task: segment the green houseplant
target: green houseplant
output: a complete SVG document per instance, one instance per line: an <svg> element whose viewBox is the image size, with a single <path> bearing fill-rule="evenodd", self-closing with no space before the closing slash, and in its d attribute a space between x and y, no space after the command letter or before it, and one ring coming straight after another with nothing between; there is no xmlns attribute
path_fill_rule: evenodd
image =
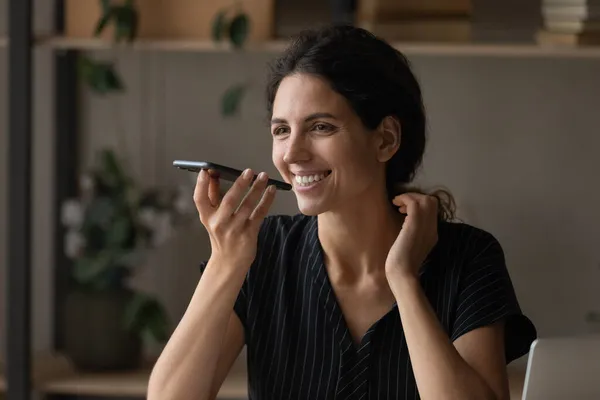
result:
<svg viewBox="0 0 600 400"><path fill-rule="evenodd" d="M141 361L143 344L146 339L163 344L170 334L170 326L166 312L157 298L147 293L132 289L129 279L144 262L150 251L166 241L177 224L189 221L192 210L188 196L181 190L140 189L126 172L113 150L105 149L98 153L97 164L81 178L79 197L67 200L62 207L62 223L66 228L65 253L73 262L70 277L70 290L67 300L65 316L66 353L80 369L103 370L130 368L136 367Z"/></svg>
<svg viewBox="0 0 600 400"><path fill-rule="evenodd" d="M97 38L101 35L105 28L112 24L114 25L114 42L117 43L123 42L130 43L134 41L137 35L139 23L139 12L133 0L120 1L116 2L112 0L99 0L101 5L102 13L98 21L94 30L94 34ZM92 91L98 94L105 94L124 90L124 86L122 81L117 72L113 61L99 61L86 55L82 55L79 59L79 75Z"/></svg>
<svg viewBox="0 0 600 400"><path fill-rule="evenodd" d="M235 51L242 50L247 40L251 27L251 23L248 16L241 7L239 2L232 7L223 9L213 18L212 37L215 43L220 43L227 40ZM221 112L223 116L228 117L232 116L238 113L245 93L248 87L248 83L244 82L239 82L230 86L221 97Z"/></svg>
<svg viewBox="0 0 600 400"><path fill-rule="evenodd" d="M96 25L94 35L98 38L110 24L114 24L114 43L131 43L136 39L139 25L139 12L133 0L120 1L108 0L99 0L102 8L102 13ZM251 22L248 15L243 9L239 1L221 10L213 18L212 37L215 43L228 42L234 51L242 50L248 38L251 28ZM81 78L93 92L103 95L124 90L124 83L117 72L113 61L100 61L84 55L79 60L79 73ZM221 98L221 112L223 116L228 117L234 116L239 112L243 98L249 86L248 82L238 82L231 85L223 94Z"/></svg>

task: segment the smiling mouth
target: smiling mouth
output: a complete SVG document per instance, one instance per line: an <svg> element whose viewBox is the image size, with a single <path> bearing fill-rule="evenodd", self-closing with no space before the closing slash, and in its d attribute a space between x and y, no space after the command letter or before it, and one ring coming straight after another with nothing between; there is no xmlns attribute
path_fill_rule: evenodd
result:
<svg viewBox="0 0 600 400"><path fill-rule="evenodd" d="M315 184L323 180L329 176L332 170L330 170L320 173L312 175L306 175L302 176L296 175L294 177L295 184L300 187L307 187Z"/></svg>

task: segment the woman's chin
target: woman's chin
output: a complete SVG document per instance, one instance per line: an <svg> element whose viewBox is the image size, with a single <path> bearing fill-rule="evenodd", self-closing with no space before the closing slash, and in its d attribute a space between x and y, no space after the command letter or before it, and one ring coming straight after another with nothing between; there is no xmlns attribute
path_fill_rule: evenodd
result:
<svg viewBox="0 0 600 400"><path fill-rule="evenodd" d="M305 200L305 199L298 198L297 200L299 211L303 214L309 216L316 216L326 211L321 203L321 202Z"/></svg>

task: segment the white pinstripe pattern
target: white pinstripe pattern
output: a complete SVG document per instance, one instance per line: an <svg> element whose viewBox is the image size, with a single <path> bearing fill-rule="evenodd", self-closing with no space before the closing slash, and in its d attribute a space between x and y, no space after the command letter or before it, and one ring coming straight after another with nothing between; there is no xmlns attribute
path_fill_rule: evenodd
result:
<svg viewBox="0 0 600 400"><path fill-rule="evenodd" d="M284 399L293 400L317 399L330 400L398 400L419 398L399 315L395 307L370 328L359 345L354 344L328 278L318 237L317 218L298 215L294 217L282 216L269 217L261 229L258 253L242 287L234 308L248 333L249 392L252 400ZM515 318L525 335L528 321L521 313L506 267L501 247L491 234L468 225L444 223L440 227L438 244L424 265L421 274L422 286L443 327L453 340L469 331L504 318ZM521 340L507 343L514 357L528 347L533 338L521 335Z"/></svg>

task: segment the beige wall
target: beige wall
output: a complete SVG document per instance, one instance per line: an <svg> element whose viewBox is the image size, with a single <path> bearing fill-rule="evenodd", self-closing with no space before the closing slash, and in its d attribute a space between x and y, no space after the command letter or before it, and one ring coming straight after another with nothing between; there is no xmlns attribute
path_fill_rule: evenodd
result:
<svg viewBox="0 0 600 400"><path fill-rule="evenodd" d="M600 60L569 60L510 58L443 57L413 57L414 65L423 85L430 118L431 139L421 179L427 183L444 184L453 190L459 202L462 217L495 234L505 247L509 267L524 310L532 317L543 335L585 332L584 313L592 307L600 308L600 258L597 248L600 238L600 189L598 185L600 127ZM270 161L270 137L264 121L261 80L268 55L133 53L98 52L98 56L116 58L128 89L123 96L102 99L87 93L81 98L84 116L81 150L86 162L100 145L117 144L130 156L132 172L145 183L189 182L190 174L175 170L169 165L174 158L208 159L241 167L250 166L276 173ZM45 48L35 52L35 109L33 258L34 270L34 343L37 350L50 345L52 243L50 209L52 194L52 103L51 53ZM209 255L206 237L196 222L143 269L139 284L162 295L175 319L181 315L197 279L197 262ZM6 120L7 104L6 75L6 49L0 49L0 254L0 282L5 285L6 201ZM217 98L233 80L252 78L256 83L244 104L242 117L230 120L220 119ZM281 193L272 212L296 212L293 195ZM0 318L4 312L5 293L2 289ZM0 340L5 336L0 328Z"/></svg>

